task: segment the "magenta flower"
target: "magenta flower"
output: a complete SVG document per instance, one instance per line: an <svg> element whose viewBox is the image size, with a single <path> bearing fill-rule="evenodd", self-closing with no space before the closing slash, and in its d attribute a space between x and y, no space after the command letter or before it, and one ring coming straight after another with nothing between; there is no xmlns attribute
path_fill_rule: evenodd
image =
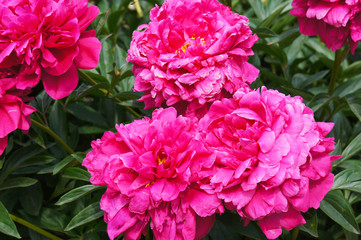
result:
<svg viewBox="0 0 361 240"><path fill-rule="evenodd" d="M45 0L41 1L35 0L0 0L0 68L5 68L12 67L17 68L18 73L22 76L16 87L22 89L35 86L38 82L40 78L47 93L53 98L58 99L65 97L77 87L78 79L77 68L88 69L95 68L99 59L99 55L101 47L99 40L95 36L95 30L85 31L90 24L97 16L99 11L96 6L88 6L88 0Z"/></svg>
<svg viewBox="0 0 361 240"><path fill-rule="evenodd" d="M361 2L358 0L294 0L292 4L293 8L289 13L299 18L298 19L301 33L309 36L320 35L321 40L333 51L334 51L339 49L349 41L351 52L354 53L358 43L361 39Z"/></svg>
<svg viewBox="0 0 361 240"><path fill-rule="evenodd" d="M219 197L225 201L227 208L237 211L243 220L247 223L251 220L258 220L260 227L267 237L273 239L279 236L282 232L281 226L288 230L306 222L300 212L305 212L310 208L318 208L321 200L333 185L333 174L331 174L331 162L341 157L328 155L334 148L333 138L324 138L333 128L333 123L315 122L312 110L304 105L301 98L286 96L274 90L264 88L260 91L235 92L234 99L223 99L214 103L205 117L200 120L199 125L204 140L210 148L216 151L217 159L215 164L219 169L211 180L215 187Z"/></svg>
<svg viewBox="0 0 361 240"><path fill-rule="evenodd" d="M216 0L166 0L161 8L157 6L151 10L150 15L151 22L147 25L143 25L138 28L142 32L134 31L133 40L130 47L127 60L134 64L133 71L135 75L134 91L141 91L145 93L140 100L145 102L145 108L173 106L183 113L189 104L188 112L193 112L209 103L226 96L228 97L240 88L246 87L257 78L259 70L247 62L249 56L254 54L251 48L259 37L253 35L248 25L248 19L233 12L227 7L221 4Z"/></svg>
<svg viewBox="0 0 361 240"><path fill-rule="evenodd" d="M26 95L29 93L29 89L24 90L20 90L16 89L17 79L14 73L14 69L10 68L2 69L0 67L0 155L2 154L7 145L8 134L16 130L17 129L21 129L25 131L29 129L30 125L30 114L36 110L32 107L27 105L22 101L27 101L31 99Z"/></svg>
<svg viewBox="0 0 361 240"><path fill-rule="evenodd" d="M1 121L0 122L0 156L7 146L7 142L8 134L18 129L24 130L28 130L30 126L30 114L36 110L34 108L23 103L19 97L12 95L5 94L1 94L1 87L0 90L0 117Z"/></svg>
<svg viewBox="0 0 361 240"><path fill-rule="evenodd" d="M91 174L91 183L98 185L107 185L107 190L101 199L101 207L105 212L105 221L109 224L107 229L109 237L113 239L123 232L125 239L139 239L142 233L146 235L146 227L150 220L150 225L156 239L199 239L205 236L213 225L215 218L215 212L223 212L222 202L211 189L208 176L215 159L213 152L206 149L201 142L196 139L196 131L197 119L179 116L174 108L154 110L152 119L137 120L129 124L116 126L117 133L106 132L101 139L92 142L93 150L89 152L83 163Z"/></svg>

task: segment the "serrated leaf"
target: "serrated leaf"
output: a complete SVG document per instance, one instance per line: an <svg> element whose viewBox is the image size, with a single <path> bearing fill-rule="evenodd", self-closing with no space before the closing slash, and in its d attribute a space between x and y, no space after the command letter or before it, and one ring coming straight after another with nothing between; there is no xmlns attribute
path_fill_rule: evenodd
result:
<svg viewBox="0 0 361 240"><path fill-rule="evenodd" d="M86 185L85 185L72 190L62 196L55 204L56 205L62 205L76 200L92 192L103 188L102 186Z"/></svg>
<svg viewBox="0 0 361 240"><path fill-rule="evenodd" d="M66 225L65 231L69 231L75 228L95 220L103 216L104 212L100 209L99 202L95 202L79 212L76 216L73 217L67 226Z"/></svg>
<svg viewBox="0 0 361 240"><path fill-rule="evenodd" d="M327 194L323 200L320 205L320 209L327 215L337 223L345 229L353 233L358 234L360 233L360 230L356 220L349 202L346 200L341 191L337 190L335 191L331 191Z"/></svg>
<svg viewBox="0 0 361 240"><path fill-rule="evenodd" d="M20 239L21 237L18 232L15 225L10 216L7 210L4 205L0 201L0 232L4 233L4 234L12 236L17 238Z"/></svg>
<svg viewBox="0 0 361 240"><path fill-rule="evenodd" d="M26 177L16 177L14 178L8 179L1 184L0 187L0 191L7 189L22 187L27 187L32 185L38 182L38 180L32 178Z"/></svg>
<svg viewBox="0 0 361 240"><path fill-rule="evenodd" d="M83 169L76 167L69 167L71 168L66 168L62 176L65 178L67 178L84 181L89 182L91 176L89 172Z"/></svg>

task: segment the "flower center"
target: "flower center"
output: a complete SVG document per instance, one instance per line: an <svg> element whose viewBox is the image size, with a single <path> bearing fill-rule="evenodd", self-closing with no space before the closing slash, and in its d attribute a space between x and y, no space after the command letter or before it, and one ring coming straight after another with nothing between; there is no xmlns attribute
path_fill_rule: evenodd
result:
<svg viewBox="0 0 361 240"><path fill-rule="evenodd" d="M204 38L199 37L195 37L194 35L183 44L179 49L174 52L177 54L186 53L186 51L189 47L193 46L194 47L205 46L206 44Z"/></svg>
<svg viewBox="0 0 361 240"><path fill-rule="evenodd" d="M163 164L165 163L167 159L167 155L165 154L163 150L162 150L158 152L157 156L158 166Z"/></svg>

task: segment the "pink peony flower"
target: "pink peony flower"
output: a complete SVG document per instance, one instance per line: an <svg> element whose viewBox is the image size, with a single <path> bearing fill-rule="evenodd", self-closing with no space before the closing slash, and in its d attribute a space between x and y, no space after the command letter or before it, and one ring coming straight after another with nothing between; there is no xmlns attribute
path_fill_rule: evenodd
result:
<svg viewBox="0 0 361 240"><path fill-rule="evenodd" d="M97 16L99 11L96 6L88 6L88 0L0 0L0 68L6 68L13 67L21 76L16 85L16 89L24 89L35 86L41 77L46 92L53 98L58 99L65 97L77 87L78 79L77 68L90 69L96 67L99 57L101 46L100 42L95 36L95 30L85 31L90 24Z"/></svg>
<svg viewBox="0 0 361 240"><path fill-rule="evenodd" d="M299 18L298 19L301 33L309 36L320 35L321 40L333 51L339 49L349 41L351 52L354 53L358 43L361 39L361 2L357 0L293 0L292 4L293 8L289 13Z"/></svg>
<svg viewBox="0 0 361 240"><path fill-rule="evenodd" d="M101 207L105 212L105 221L109 224L107 229L109 237L113 239L123 232L125 239L139 239L142 233L146 235L148 221L156 239L199 239L205 236L210 230L215 220L215 212L223 212L222 202L210 188L208 174L215 160L213 152L209 151L195 138L197 119L179 116L174 108L154 110L152 119L137 120L129 124L116 126L117 133L106 132L101 139L92 142L93 150L89 152L84 160L83 164L91 174L91 183L98 185L104 185L108 187L101 201Z"/></svg>
<svg viewBox="0 0 361 240"><path fill-rule="evenodd" d="M145 102L145 108L173 106L183 113L189 104L188 112L193 112L209 103L225 96L229 97L240 88L246 87L257 78L259 70L247 62L249 56L254 54L251 48L259 37L253 35L248 25L248 19L233 12L227 7L221 4L216 0L166 0L161 8L157 6L151 10L150 15L151 22L147 25L139 26L141 32L135 31L128 54L127 60L134 64L133 71L135 75L135 81L134 90L146 92L140 100Z"/></svg>
<svg viewBox="0 0 361 240"><path fill-rule="evenodd" d="M216 151L217 158L214 166L219 168L218 172L212 177L211 182L215 187L219 197L225 201L227 208L237 211L243 220L247 223L251 220L258 220L260 227L267 237L273 239L279 236L282 232L281 226L288 230L305 223L304 219L301 214L311 208L318 208L321 200L333 185L333 174L331 174L331 162L341 157L328 155L334 148L333 138L324 138L333 128L333 123L315 122L312 110L305 106L300 97L290 97L273 90L262 89L262 91L237 91L232 99L223 99L212 104L208 113L200 120L199 125L202 137L210 149Z"/></svg>
<svg viewBox="0 0 361 240"><path fill-rule="evenodd" d="M0 125L0 156L5 149L7 145L7 138L8 134L16 130L17 129L28 130L30 126L30 114L36 110L34 108L23 103L19 97L12 95L5 94L1 94L1 86L0 89L0 120L1 118Z"/></svg>

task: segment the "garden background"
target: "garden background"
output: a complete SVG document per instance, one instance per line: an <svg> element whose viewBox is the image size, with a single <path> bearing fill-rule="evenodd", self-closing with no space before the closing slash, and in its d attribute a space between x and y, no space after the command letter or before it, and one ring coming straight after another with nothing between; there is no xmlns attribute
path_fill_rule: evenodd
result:
<svg viewBox="0 0 361 240"><path fill-rule="evenodd" d="M31 105L37 109L31 116L31 127L26 135L20 129L10 134L7 147L0 159L0 240L19 238L36 240L47 239L74 239L94 240L107 239L106 224L103 220L103 212L98 205L106 187L92 185L89 180L90 174L82 165L83 159L90 150L91 141L100 138L105 131L115 131L115 124L129 123L144 116L151 117L152 109L144 111L144 103L137 101L143 94L133 91L134 77L131 64L126 59L133 33L140 25L149 23L149 12L157 3L160 7L163 1L143 0L134 2L127 0L102 0L89 3L98 6L100 13L88 29L95 29L102 46L99 62L96 68L91 70L78 69L79 83L75 90L67 97L57 100L52 99L40 85L33 89ZM350 54L347 46L334 52L330 50L317 36L311 37L300 34L297 18L289 14L291 7L291 1L279 0L226 0L221 2L231 7L232 11L250 18L249 26L259 39L253 47L254 55L249 58L249 62L261 71L258 78L252 85L253 90L265 86L269 89L275 89L290 96L301 96L305 104L313 110L317 121L326 122L334 122L334 127L329 136L335 138L336 146L333 154L343 156L333 163L332 171L335 175L334 185L317 210L311 209L303 215L308 222L290 231L284 230L279 239L291 240L300 239L339 239L356 240L360 238L361 208L361 68L361 48L357 48L354 54ZM222 239L226 240L247 239L266 239L255 221L244 227L238 215L229 211L217 216L216 224L204 239ZM123 239L121 234L117 239Z"/></svg>

